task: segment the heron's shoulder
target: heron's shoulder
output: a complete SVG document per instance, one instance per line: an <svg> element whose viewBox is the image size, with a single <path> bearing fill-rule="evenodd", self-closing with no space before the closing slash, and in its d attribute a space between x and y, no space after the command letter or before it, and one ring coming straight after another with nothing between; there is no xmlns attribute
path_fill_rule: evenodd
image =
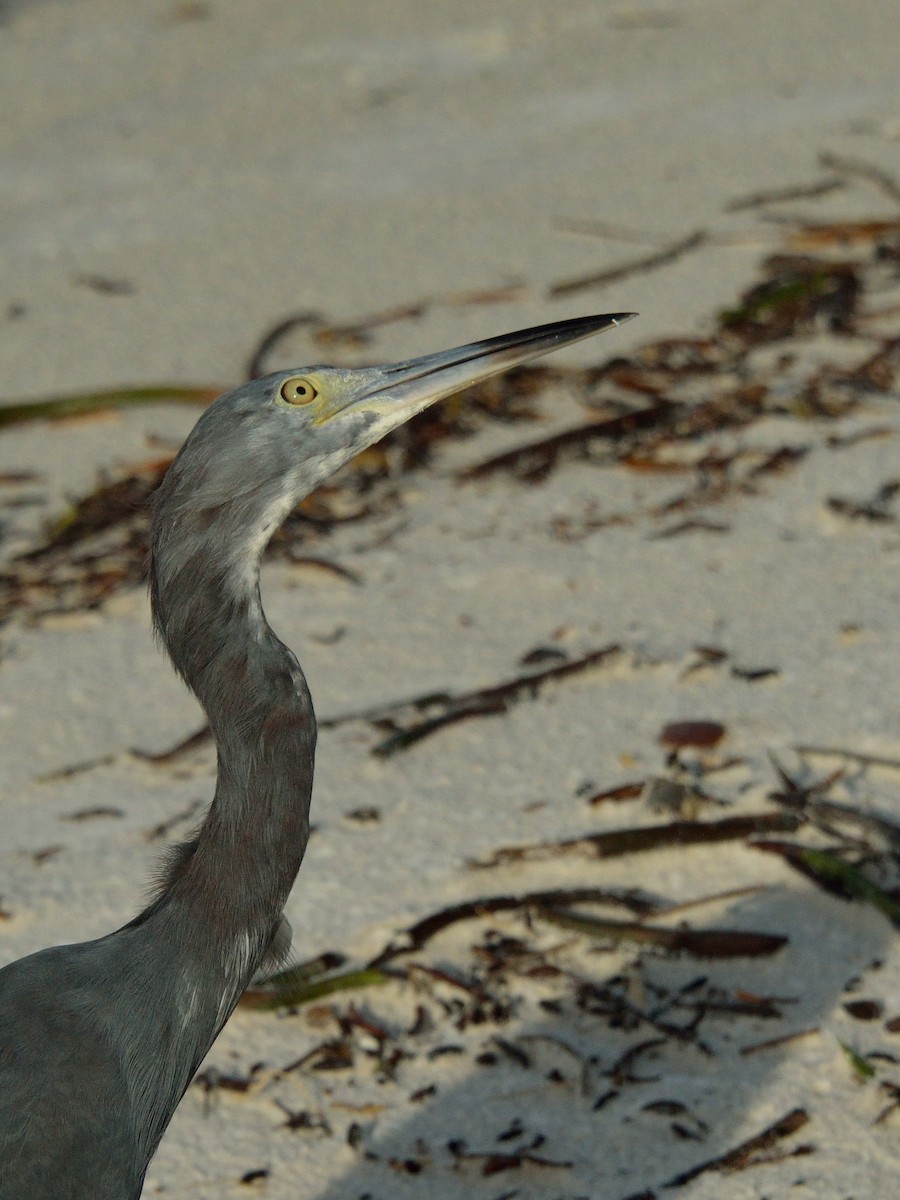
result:
<svg viewBox="0 0 900 1200"><path fill-rule="evenodd" d="M47 948L15 961L0 969L0 1040L6 1028L36 1029L40 1026L52 1026L56 1022L74 1022L80 1013L88 1017L104 993L103 940Z"/></svg>

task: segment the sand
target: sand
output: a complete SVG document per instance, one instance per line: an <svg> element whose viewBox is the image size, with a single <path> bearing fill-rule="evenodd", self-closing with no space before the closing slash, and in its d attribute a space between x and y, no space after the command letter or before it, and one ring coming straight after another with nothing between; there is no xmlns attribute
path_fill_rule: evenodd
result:
<svg viewBox="0 0 900 1200"><path fill-rule="evenodd" d="M692 926L760 930L789 939L774 956L716 961L587 943L556 927L505 916L452 931L415 957L458 978L484 969L487 929L532 941L544 971L499 973L515 1011L506 1024L473 1016L480 1002L431 975L334 998L285 1016L239 1009L206 1064L247 1086L190 1089L147 1176L147 1197L627 1197L897 1196L896 1115L879 1118L897 1086L898 958L890 922L875 907L841 901L742 840L598 860L577 854L470 869L503 846L548 842L674 819L641 799L590 806L589 796L630 781L673 775L658 735L671 720L713 718L728 729L723 744L695 764L704 820L772 810L773 755L806 784L844 767L827 796L865 811L897 816L900 771L861 760L796 754L806 744L900 760L899 510L887 490L882 520L847 514L899 475L895 383L845 414L826 419L791 410L678 443L674 457L739 454L746 470L789 445L805 451L793 466L689 509L697 527L670 537L687 478L594 459L561 461L538 486L502 474L460 487L455 473L498 452L576 424L586 415L565 384L547 385L538 425L517 421L441 447L430 469L398 478L396 506L367 522L337 527L320 552L359 579L275 561L262 574L268 617L303 661L322 721L436 690L465 693L518 676L527 653L547 646L570 659L615 644L609 662L489 718L461 721L391 758L371 754L380 735L364 721L336 722L321 731L311 846L289 905L298 960L332 948L361 964L415 919L465 898L561 887L635 888L671 905L744 886L764 889L685 912ZM302 4L54 2L0 9L2 272L0 395L7 402L124 385L237 383L261 334L289 313L314 312L335 325L416 303L417 317L386 324L340 361L398 358L581 312L637 310L641 319L556 357L557 365L595 364L665 337L705 337L797 222L896 219L899 200L859 162L900 179L896 6L886 0L746 0L635 4L548 0ZM130 753L164 751L202 724L202 715L152 642L144 591L130 587L96 611L8 624L3 633L0 694L0 963L50 944L102 935L136 912L161 845L183 835L213 791L214 759L208 747L161 770ZM73 497L180 444L198 410L162 404L82 421L22 424L2 433L0 472L35 470L41 478L8 493L37 503L3 509L4 558L30 546ZM705 1017L702 1038L677 1038L646 1015L700 976L697 995L775 997L780 1017ZM774 1140L771 1163L670 1183L799 1109L795 1133ZM556 298L553 285L647 255L702 229L708 242L655 268ZM820 325L789 345L805 371L874 351L871 336L841 340ZM601 983L645 1018L600 1016L575 1002L575 977ZM729 212L741 196L834 180L842 185L823 194ZM329 357L303 327L278 343L267 365ZM322 1044L339 1042L353 1066L320 1061L282 1072ZM877 1020L856 1020L844 1005L860 998L881 1004ZM631 1068L620 1060L630 1047L659 1038ZM572 221L607 226L607 237L568 232ZM806 1035L748 1055L741 1050L795 1033ZM110 806L120 814L72 821L72 814ZM408 1035L420 1004L433 1027ZM841 1044L867 1056L865 1079ZM352 1024L355 1010L390 1039ZM897 333L890 314L868 333ZM897 303L887 286L870 307ZM459 300L491 290L492 303Z"/></svg>

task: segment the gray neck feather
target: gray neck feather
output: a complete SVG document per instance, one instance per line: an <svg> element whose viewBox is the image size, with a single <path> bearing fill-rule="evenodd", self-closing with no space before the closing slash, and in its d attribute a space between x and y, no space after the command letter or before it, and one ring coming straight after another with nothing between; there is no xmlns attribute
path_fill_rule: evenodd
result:
<svg viewBox="0 0 900 1200"><path fill-rule="evenodd" d="M179 473L177 461L158 492L151 549L151 599L155 626L175 666L205 708L217 745L218 775L214 801L196 836L170 854L156 899L125 931L132 957L147 959L136 974L137 988L149 989L155 1009L153 1055L146 1045L132 1047L135 1069L187 1062L170 1081L172 1109L242 993L270 950L307 844L316 730L310 694L296 658L267 625L260 602L258 578L260 552L292 501L292 497L270 497L248 518L246 504L202 507L195 488L189 505L183 501L191 472ZM158 1112L146 1112L148 1138L158 1140L170 1114L156 1096ZM167 946L171 965L163 980L156 976L152 948L161 942ZM140 1107L140 1078L134 1082Z"/></svg>

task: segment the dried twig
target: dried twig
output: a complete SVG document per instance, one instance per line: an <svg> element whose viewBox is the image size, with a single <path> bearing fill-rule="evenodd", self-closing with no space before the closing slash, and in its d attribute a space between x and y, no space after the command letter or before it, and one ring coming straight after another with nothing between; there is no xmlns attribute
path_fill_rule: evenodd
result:
<svg viewBox="0 0 900 1200"><path fill-rule="evenodd" d="M471 866L479 868L492 867L509 863L538 861L571 853L583 853L599 858L613 857L682 845L697 845L744 839L767 832L796 830L802 823L802 818L796 813L777 811L748 816L734 816L715 821L677 821L649 826L608 831L556 842L527 844L500 848L485 859L472 862Z"/></svg>
<svg viewBox="0 0 900 1200"><path fill-rule="evenodd" d="M809 184L802 184L756 192L734 199L725 206L725 212L738 212L775 203L789 202L804 199L812 199L821 197L846 186L843 180L833 177L827 177Z"/></svg>
<svg viewBox="0 0 900 1200"><path fill-rule="evenodd" d="M823 757L840 758L859 763L865 766L873 766L900 770L900 759L857 751L847 748L805 744L793 745L794 752L800 754Z"/></svg>
<svg viewBox="0 0 900 1200"><path fill-rule="evenodd" d="M807 847L780 841L763 840L750 843L753 848L777 854L801 873L826 891L843 899L860 899L881 911L896 926L900 929L900 903L888 893L867 878L856 868L844 861L831 851Z"/></svg>
<svg viewBox="0 0 900 1200"><path fill-rule="evenodd" d="M552 924L581 933L589 937L613 941L628 941L656 947L674 953L687 953L700 958L722 958L767 956L775 953L787 943L787 937L765 933L728 929L708 929L698 930L683 928L672 929L635 922L623 922L586 916L569 911L542 906L535 909L536 915Z"/></svg>
<svg viewBox="0 0 900 1200"><path fill-rule="evenodd" d="M602 271L561 281L550 288L549 292L550 298L556 298L592 288L606 285L667 265L686 253L696 249L707 243L709 236L706 231L698 230L650 254Z"/></svg>
<svg viewBox="0 0 900 1200"><path fill-rule="evenodd" d="M524 911L534 907L582 903L596 903L625 907L636 913L651 913L655 906L635 892L619 892L589 887L576 887L559 889L546 889L515 894L504 894L479 898L447 907L425 917L395 936L367 965L371 968L380 968L401 955L419 950L436 935L454 924L502 912Z"/></svg>
<svg viewBox="0 0 900 1200"><path fill-rule="evenodd" d="M10 404L0 407L0 428L38 419L53 421L115 409L163 403L209 404L224 388L214 387L186 387L159 385L145 387L112 389Z"/></svg>
<svg viewBox="0 0 900 1200"><path fill-rule="evenodd" d="M753 1136L729 1151L675 1176L662 1186L668 1188L681 1187L709 1171L734 1172L765 1163L778 1142L794 1134L808 1123L809 1117L805 1110L798 1108L791 1111L757 1135ZM793 1153L808 1153L812 1147L796 1148Z"/></svg>
<svg viewBox="0 0 900 1200"><path fill-rule="evenodd" d="M820 1033L820 1028L816 1026L782 1035L778 1037L755 1043L741 1048L739 1053L743 1056L748 1056L771 1049L779 1048L796 1040Z"/></svg>
<svg viewBox="0 0 900 1200"><path fill-rule="evenodd" d="M562 454L575 452L585 454L595 439L617 441L643 430L664 425L674 406L662 401L647 407L613 417L592 421L493 456L463 470L458 476L460 482L468 482L488 477L501 471L509 471L520 479L533 482L542 478Z"/></svg>
<svg viewBox="0 0 900 1200"><path fill-rule="evenodd" d="M818 157L821 166L836 173L864 179L872 183L893 200L900 203L900 183L885 171L862 160L850 158L828 152L821 152Z"/></svg>
<svg viewBox="0 0 900 1200"><path fill-rule="evenodd" d="M422 698L412 703L419 708L437 702L444 710L437 714L396 729L386 738L374 747L372 753L380 757L387 757L407 748L425 737L449 725L468 718L504 714L514 704L525 698L535 699L545 684L563 680L604 664L620 652L621 646L610 645L586 654L577 659L548 667L544 670L517 676L497 685L454 696Z"/></svg>

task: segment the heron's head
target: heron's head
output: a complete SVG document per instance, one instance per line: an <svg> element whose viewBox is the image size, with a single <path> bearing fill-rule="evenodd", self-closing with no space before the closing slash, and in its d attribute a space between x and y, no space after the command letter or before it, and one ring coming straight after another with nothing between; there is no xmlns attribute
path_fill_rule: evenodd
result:
<svg viewBox="0 0 900 1200"><path fill-rule="evenodd" d="M436 401L489 376L621 323L633 314L606 314L553 323L386 366L355 369L320 366L278 372L248 383L218 398L199 419L158 491L153 551L177 541L185 554L211 548L225 559L260 548L292 507L349 459Z"/></svg>

